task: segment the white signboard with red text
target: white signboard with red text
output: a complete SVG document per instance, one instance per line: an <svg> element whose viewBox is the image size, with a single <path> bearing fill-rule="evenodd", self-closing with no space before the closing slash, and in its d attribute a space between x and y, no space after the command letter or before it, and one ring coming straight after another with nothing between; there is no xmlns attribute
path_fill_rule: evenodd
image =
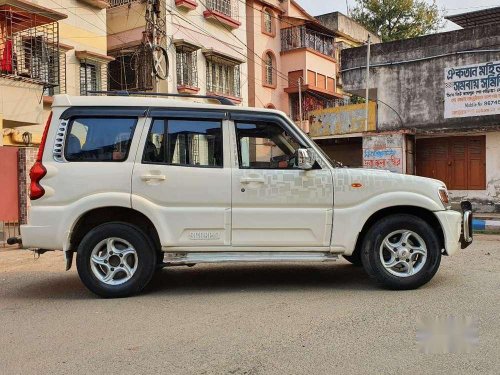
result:
<svg viewBox="0 0 500 375"><path fill-rule="evenodd" d="M452 67L445 68L444 73L445 79L444 118L452 118L493 115L500 114L500 61L495 61L478 64Z"/></svg>

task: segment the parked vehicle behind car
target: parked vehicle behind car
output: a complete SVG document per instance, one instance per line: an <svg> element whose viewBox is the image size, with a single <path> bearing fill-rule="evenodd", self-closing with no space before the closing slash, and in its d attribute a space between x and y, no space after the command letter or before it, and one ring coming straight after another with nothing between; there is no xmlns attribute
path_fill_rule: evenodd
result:
<svg viewBox="0 0 500 375"><path fill-rule="evenodd" d="M451 210L445 185L441 181L377 170L340 168L281 111L151 97L100 96L76 97L56 94L36 162L31 171L31 205L28 224L21 226L21 242L27 248L64 251L69 270L74 254L80 279L92 292L105 297L128 296L142 291L158 268L212 262L332 261L342 256L356 265L362 265L368 274L383 286L394 289L412 289L427 283L438 270L442 255L452 255L472 242L470 203L463 202L463 212Z"/></svg>

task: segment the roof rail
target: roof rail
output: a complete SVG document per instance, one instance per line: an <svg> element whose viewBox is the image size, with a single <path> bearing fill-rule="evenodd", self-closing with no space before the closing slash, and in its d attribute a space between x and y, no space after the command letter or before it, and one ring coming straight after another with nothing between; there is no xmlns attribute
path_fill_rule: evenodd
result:
<svg viewBox="0 0 500 375"><path fill-rule="evenodd" d="M120 90L122 91L88 91L89 94L102 94L118 96L130 96L134 95L147 96L175 97L197 98L216 100L222 105L229 105L234 106L234 103L229 99L222 96L214 95L193 95L189 94L169 93L161 93L141 92L137 92L133 91L133 92L126 91Z"/></svg>

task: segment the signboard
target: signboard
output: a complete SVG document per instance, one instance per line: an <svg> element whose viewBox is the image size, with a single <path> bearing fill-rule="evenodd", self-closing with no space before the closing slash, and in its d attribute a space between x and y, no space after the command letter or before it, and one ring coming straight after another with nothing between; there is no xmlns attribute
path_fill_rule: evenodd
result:
<svg viewBox="0 0 500 375"><path fill-rule="evenodd" d="M398 173L403 173L403 152L404 136L401 134L393 134L389 135L384 135L363 137L363 167L373 169L380 169L387 170Z"/></svg>
<svg viewBox="0 0 500 375"><path fill-rule="evenodd" d="M365 132L366 105L361 103L322 109L310 112L311 120L309 135L312 137L322 137L336 135ZM376 102L369 102L368 121L368 130L373 132L376 128Z"/></svg>
<svg viewBox="0 0 500 375"><path fill-rule="evenodd" d="M453 118L490 115L500 114L500 61L496 61L477 64L453 67L449 67L444 69L445 79L444 118Z"/></svg>

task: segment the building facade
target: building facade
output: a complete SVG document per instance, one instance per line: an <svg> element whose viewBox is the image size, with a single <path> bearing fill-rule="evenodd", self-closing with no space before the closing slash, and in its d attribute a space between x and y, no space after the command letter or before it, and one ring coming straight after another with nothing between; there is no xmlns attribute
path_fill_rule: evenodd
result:
<svg viewBox="0 0 500 375"><path fill-rule="evenodd" d="M107 63L112 59L107 56L106 13L107 2L100 0L43 0L36 2L21 0L0 0L0 114L3 145L35 145L39 143L44 124L50 110L53 94L66 93L77 95L92 90L98 90L107 88Z"/></svg>
<svg viewBox="0 0 500 375"><path fill-rule="evenodd" d="M27 191L29 184L29 170L35 158L52 102L52 96L59 93L66 93L74 95L85 94L92 90L107 89L107 63L113 59L107 55L106 14L107 1L99 0L41 0L37 1L17 0L0 0L0 158L2 181L0 185L0 239L6 222L25 222L28 203Z"/></svg>
<svg viewBox="0 0 500 375"><path fill-rule="evenodd" d="M112 3L112 7L108 11L108 44L109 54L117 59L110 66L110 89L117 90L163 92L184 94L217 95L229 98L233 103L246 105L248 101L248 84L246 34L244 25L245 15L245 3L237 0L162 0L157 2L127 1L119 0ZM157 33L164 33L164 37L156 42L165 50L168 72L163 76L155 74L154 68L155 62L150 60L147 43L151 38L151 16L148 7L151 3L157 4L158 14L156 23L159 27Z"/></svg>
<svg viewBox="0 0 500 375"><path fill-rule="evenodd" d="M284 111L307 132L309 131L309 112L314 110L331 106L342 97L337 88L339 55L335 40L336 34L310 15L293 0L274 1L248 0L246 4L247 13L246 26L248 43L249 85L249 102L251 106L274 108ZM299 106L299 95L302 101Z"/></svg>
<svg viewBox="0 0 500 375"><path fill-rule="evenodd" d="M461 16L476 26L460 30L372 46L371 52L369 90L370 96L377 104L377 119L376 130L362 133L362 143L357 155L365 167L389 169L395 172L414 174L439 179L446 183L455 202L465 199L471 200L475 209L485 212L500 212L500 8L487 10L488 16L475 18L474 13ZM342 74L345 91L364 96L366 78L366 46L344 50L342 54Z"/></svg>

